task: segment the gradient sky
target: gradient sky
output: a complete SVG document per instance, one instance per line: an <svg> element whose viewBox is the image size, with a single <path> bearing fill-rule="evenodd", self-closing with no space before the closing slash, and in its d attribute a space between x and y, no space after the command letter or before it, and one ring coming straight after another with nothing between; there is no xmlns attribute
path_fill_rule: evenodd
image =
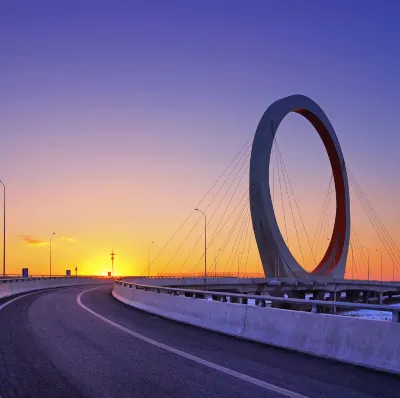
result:
<svg viewBox="0 0 400 398"><path fill-rule="evenodd" d="M348 165L356 176L396 242L400 244L400 217L397 204L400 191L398 172L400 168L398 118L400 98L399 3L392 1L194 1L15 1L7 0L0 3L0 177L8 187L7 251L8 273L19 273L25 265L35 274L48 274L48 239L54 230L53 272L61 274L77 265L81 274L104 273L110 269L109 252L116 250L116 274L142 273L147 264L148 241L155 241L152 250L157 251L192 209L255 129L264 111L275 100L294 93L309 95L324 109L336 130ZM315 211L314 197L320 198L320 209L329 178L329 164L318 140L311 127L293 114L283 124L278 136L288 169L292 172L308 222L313 223L320 213ZM365 232L364 245L370 247L374 262L379 261L374 249L380 247L374 234ZM356 208L361 231L366 222Z"/></svg>

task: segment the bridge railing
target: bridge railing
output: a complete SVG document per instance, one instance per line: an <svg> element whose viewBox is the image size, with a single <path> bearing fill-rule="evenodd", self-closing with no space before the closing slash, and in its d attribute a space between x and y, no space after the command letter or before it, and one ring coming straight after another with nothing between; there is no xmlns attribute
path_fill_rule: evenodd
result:
<svg viewBox="0 0 400 398"><path fill-rule="evenodd" d="M27 277L17 276L13 276L9 277L9 276L4 277L0 276L0 283L4 283L25 282L31 281L48 280L72 280L77 279L81 280L86 279L99 279L103 280L106 279L113 280L115 279L110 277L104 276L33 276Z"/></svg>
<svg viewBox="0 0 400 398"><path fill-rule="evenodd" d="M247 305L249 299L255 300L256 306L265 307L269 304L273 303L297 305L304 305L311 306L311 312L318 313L323 308L340 308L350 310L363 310L384 311L391 312L393 322L400 322L400 306L371 304L321 300L288 298L265 295L256 295L206 290L200 290L159 286L148 285L140 283L130 282L121 279L117 279L113 284L127 288L131 288L162 294L167 294L177 296L181 296L203 300L212 300L224 302L233 302L237 304Z"/></svg>

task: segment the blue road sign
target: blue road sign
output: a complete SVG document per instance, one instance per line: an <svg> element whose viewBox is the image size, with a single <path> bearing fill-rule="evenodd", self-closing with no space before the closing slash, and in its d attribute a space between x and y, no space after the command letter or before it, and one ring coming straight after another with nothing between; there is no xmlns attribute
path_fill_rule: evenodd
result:
<svg viewBox="0 0 400 398"><path fill-rule="evenodd" d="M28 277L28 268L22 268L22 277Z"/></svg>

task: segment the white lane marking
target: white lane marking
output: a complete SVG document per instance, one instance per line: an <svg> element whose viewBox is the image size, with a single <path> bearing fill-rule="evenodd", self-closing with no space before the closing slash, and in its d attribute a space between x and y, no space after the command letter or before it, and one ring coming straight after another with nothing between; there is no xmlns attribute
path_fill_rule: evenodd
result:
<svg viewBox="0 0 400 398"><path fill-rule="evenodd" d="M33 294L42 293L42 292L57 289L55 288L49 288L45 289L39 290L22 295L10 300L5 303L1 305L0 306L0 311L5 307L14 302L20 299L28 296Z"/></svg>
<svg viewBox="0 0 400 398"><path fill-rule="evenodd" d="M200 358L159 342L137 333L123 326L108 319L92 310L83 304L80 297L85 293L100 288L98 287L90 289L81 292L77 297L77 304L93 315L107 323L134 337L160 348L185 358L234 377L265 389L282 395L291 398L309 398L303 395L263 381L211 362Z"/></svg>

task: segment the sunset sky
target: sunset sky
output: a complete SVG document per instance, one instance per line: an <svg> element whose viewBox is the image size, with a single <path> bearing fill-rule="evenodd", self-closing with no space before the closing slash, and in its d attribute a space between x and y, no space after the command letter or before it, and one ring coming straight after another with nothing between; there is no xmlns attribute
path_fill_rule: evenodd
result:
<svg viewBox="0 0 400 398"><path fill-rule="evenodd" d="M264 111L275 100L294 93L307 95L317 102L329 117L338 135L347 164L355 175L396 243L400 246L399 180L400 160L399 153L400 56L398 20L400 5L393 2L370 2L366 9L363 1L156 1L20 1L0 2L0 178L7 186L7 273L18 274L25 266L34 274L49 274L49 238L53 231L53 273L62 274L78 265L80 274L104 274L111 269L109 253L116 251L115 270L116 275L146 273L149 243L153 241L150 256L155 256L255 130ZM321 143L309 124L296 115L290 115L280 126L278 141L309 230L315 230L330 176L329 163ZM381 245L358 204L354 201L353 219L365 246L369 248L376 278ZM152 265L151 272L177 272L181 259L172 260L170 268L164 269L175 249L167 247L165 256ZM259 272L255 250L248 271ZM384 252L385 274L389 279L392 265Z"/></svg>

